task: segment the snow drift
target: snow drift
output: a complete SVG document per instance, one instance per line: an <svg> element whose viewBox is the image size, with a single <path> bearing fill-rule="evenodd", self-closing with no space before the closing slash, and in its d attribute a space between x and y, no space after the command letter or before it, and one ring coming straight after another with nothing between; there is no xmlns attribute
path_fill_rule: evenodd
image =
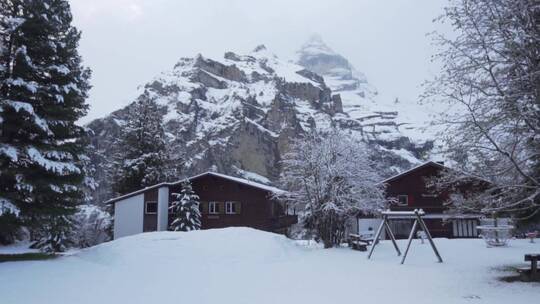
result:
<svg viewBox="0 0 540 304"><path fill-rule="evenodd" d="M445 262L438 264L428 244L414 243L405 265L400 265L391 244L384 240L369 261L364 253L343 248L325 250L320 248L302 246L280 235L244 228L221 229L186 232L164 232L148 233L124 238L84 250L74 255L47 261L0 263L0 286L1 302L11 304L56 303L100 304L133 303L311 303L416 303L535 303L538 298L538 284L512 283L498 282L497 277L506 274L500 270L503 266L520 264L524 253L540 251L540 244L531 244L524 240L514 240L509 248L486 248L482 240L453 240L439 239L435 240Z"/></svg>

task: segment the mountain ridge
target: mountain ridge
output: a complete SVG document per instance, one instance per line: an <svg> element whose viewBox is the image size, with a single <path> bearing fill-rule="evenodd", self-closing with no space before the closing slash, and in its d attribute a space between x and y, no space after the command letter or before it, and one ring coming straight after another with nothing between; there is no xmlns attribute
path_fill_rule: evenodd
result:
<svg viewBox="0 0 540 304"><path fill-rule="evenodd" d="M221 59L207 58L200 54L194 57L181 58L172 69L161 73L139 89L139 95L146 94L161 106L164 116L164 125L172 149L184 159L182 166L185 176L209 170L218 171L222 173L272 182L278 178L280 170L280 158L286 151L292 140L313 128L322 129L336 126L369 143L381 152L379 156L381 163L386 165L387 175L405 169L420 161L432 148L432 142L409 138L400 132L399 112L370 110L378 93L367 81L345 58L333 51L320 38L305 43L297 54L297 63L288 62L279 58L263 45L257 46L252 52L242 55L227 51ZM98 154L91 157L96 164L104 160L99 155L112 155L114 151L114 139L119 136L128 106L89 123L88 127L94 131L91 141ZM102 166L96 178L102 185L97 196L101 199L111 195L107 166Z"/></svg>

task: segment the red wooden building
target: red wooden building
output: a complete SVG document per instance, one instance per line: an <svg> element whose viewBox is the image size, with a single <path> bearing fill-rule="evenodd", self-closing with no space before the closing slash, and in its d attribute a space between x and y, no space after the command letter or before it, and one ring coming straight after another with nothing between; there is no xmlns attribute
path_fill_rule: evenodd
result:
<svg viewBox="0 0 540 304"><path fill-rule="evenodd" d="M293 215L288 215L280 203L271 198L273 193L284 191L277 188L243 179L212 172L208 172L189 178L194 191L200 197L200 208L202 215L202 229L220 228L238 226L250 227L262 230L280 233L285 233L290 226L297 222L297 217ZM107 203L114 204L114 238L130 235L143 232L167 230L172 219L168 208L173 198L172 193L181 193L181 181L171 183L162 183L112 199Z"/></svg>
<svg viewBox="0 0 540 304"><path fill-rule="evenodd" d="M415 209L423 209L426 213L424 219L433 237L461 238L478 237L478 232L476 227L479 223L480 216L471 214L451 215L445 213L448 209L447 203L451 193L447 192L437 193L427 185L428 180L438 175L444 170L450 169L439 163L430 161L382 181L387 186L386 191L389 202L391 211L411 211ZM413 220L407 218L399 219L391 221L392 229L398 238L406 238L410 232ZM377 227L378 219L358 217L358 229L360 234ZM473 189L471 186L467 188Z"/></svg>

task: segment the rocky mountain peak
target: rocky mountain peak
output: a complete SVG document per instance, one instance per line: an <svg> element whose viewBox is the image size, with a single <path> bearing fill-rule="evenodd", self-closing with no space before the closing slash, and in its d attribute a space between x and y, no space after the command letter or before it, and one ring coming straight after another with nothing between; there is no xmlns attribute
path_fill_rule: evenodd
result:
<svg viewBox="0 0 540 304"><path fill-rule="evenodd" d="M321 36L317 34L314 34L301 46L298 52L305 56L319 56L323 54L330 56L334 56L337 55L323 40Z"/></svg>
<svg viewBox="0 0 540 304"><path fill-rule="evenodd" d="M297 63L305 67L311 71L323 76L329 80L328 82L331 89L336 92L343 91L359 90L359 93L365 97L371 95L376 94L376 90L372 87L368 85L366 77L352 66L347 59L330 48L325 43L319 35L314 35L304 43L296 53L297 57Z"/></svg>
<svg viewBox="0 0 540 304"><path fill-rule="evenodd" d="M171 149L184 156L184 161L178 163L185 175L197 174L211 168L220 172L252 179L275 181L279 175L281 155L287 151L291 141L313 128L324 129L335 125L347 130L353 136L374 143L373 147L382 151L380 155L389 163L387 170L407 168L427 151L423 145L418 145L401 134L397 113L373 110L371 101L366 96L368 82L361 81L350 63L342 56L334 52L319 38L313 38L303 46L297 63L282 60L262 45L246 55L228 52L220 59L207 58L200 54L192 58L183 58L170 70L162 73L141 87L140 95L152 98L163 108L165 125ZM128 106L104 118L93 121L89 125L95 135L91 140L100 155L114 155L114 143L122 128ZM106 198L109 194L106 167L99 163L98 179L105 188L97 197Z"/></svg>
<svg viewBox="0 0 540 304"><path fill-rule="evenodd" d="M252 53L253 51L254 53L263 51L267 50L266 46L263 44L261 44L257 46L253 49Z"/></svg>

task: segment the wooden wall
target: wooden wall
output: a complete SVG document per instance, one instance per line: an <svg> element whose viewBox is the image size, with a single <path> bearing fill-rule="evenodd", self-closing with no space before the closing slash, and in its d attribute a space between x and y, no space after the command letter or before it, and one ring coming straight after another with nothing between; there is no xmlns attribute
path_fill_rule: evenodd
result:
<svg viewBox="0 0 540 304"><path fill-rule="evenodd" d="M144 193L143 216L143 232L156 231L157 229L157 213L155 214L146 214L145 210L146 204L146 202L157 202L158 200L158 189L156 188L157 189L152 189L145 192Z"/></svg>
<svg viewBox="0 0 540 304"><path fill-rule="evenodd" d="M285 214L283 208L269 197L270 193L261 189L257 188L216 176L210 175L205 175L191 180L193 189L200 196L202 216L202 229L233 227L244 226L269 231L276 231L276 218ZM238 214L225 214L225 201L234 201L240 203L240 209ZM209 214L208 205L212 201L219 202L219 214ZM182 186L178 185L170 188L171 202L174 198L171 194L180 192Z"/></svg>
<svg viewBox="0 0 540 304"><path fill-rule="evenodd" d="M410 211L416 209L422 209L428 214L441 214L448 209L446 205L449 198L449 192L437 193L426 185L428 180L439 175L442 171L441 167L433 165L428 165L410 172L388 182L386 191L388 198L397 198L398 195L408 195L408 206L392 205L390 209L394 211ZM433 237L464 237L464 235L455 235L452 221L444 221L441 219L424 219ZM476 187L471 184L459 187L463 190L468 191L473 191ZM408 237L404 231L398 231L398 237ZM401 227L406 227L405 222L400 222ZM471 234L466 237L475 237L475 235ZM479 189L486 185L478 185ZM412 224L412 220L409 229L408 233Z"/></svg>

